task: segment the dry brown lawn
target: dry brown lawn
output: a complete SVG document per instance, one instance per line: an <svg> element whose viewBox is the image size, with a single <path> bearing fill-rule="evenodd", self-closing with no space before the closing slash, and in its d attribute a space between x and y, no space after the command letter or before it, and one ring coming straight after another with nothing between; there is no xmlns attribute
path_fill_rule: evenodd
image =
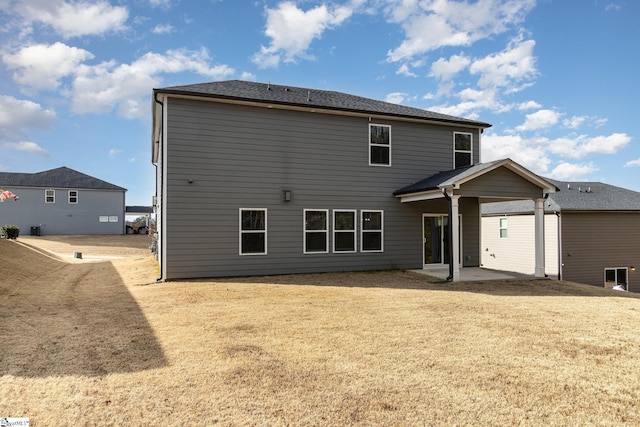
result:
<svg viewBox="0 0 640 427"><path fill-rule="evenodd" d="M542 425L640 425L640 300L637 296L581 285L551 281L506 281L447 284L419 274L404 272L325 274L156 283L157 267L148 249L148 236L121 236L20 237L17 242L0 240L0 345L0 417L29 417L32 426L75 425L100 426L127 425L339 426ZM83 253L82 261L71 256L75 250Z"/></svg>

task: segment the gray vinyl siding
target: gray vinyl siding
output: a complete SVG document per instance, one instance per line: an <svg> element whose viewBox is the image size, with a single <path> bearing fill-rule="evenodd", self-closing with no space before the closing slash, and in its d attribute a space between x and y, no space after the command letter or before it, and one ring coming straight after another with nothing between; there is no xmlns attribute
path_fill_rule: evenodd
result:
<svg viewBox="0 0 640 427"><path fill-rule="evenodd" d="M562 248L563 276L564 280L599 286L604 286L604 269L611 267L637 267L635 272L629 271L629 291L640 292L640 216L639 212L628 213L624 212L595 212L591 213L579 212L562 212Z"/></svg>
<svg viewBox="0 0 640 427"><path fill-rule="evenodd" d="M51 187L55 192L55 203L45 203L45 188L12 188L13 192L19 195L19 199L16 203L12 200L5 201L0 207L0 225L10 224L19 226L21 236L30 234L32 226L39 226L42 235L97 234L124 234L124 222L125 200L124 191L95 190L60 188ZM78 191L78 203L71 205L68 201L68 190ZM99 216L117 217L117 222L99 222Z"/></svg>
<svg viewBox="0 0 640 427"><path fill-rule="evenodd" d="M182 278L333 271L422 268L422 213L433 210L427 203L404 204L392 195L394 191L440 171L451 169L453 132L469 129L374 119L372 123L392 125L392 167L369 166L368 119L362 118L281 110L170 98L164 105L168 108L167 143L164 159L167 164L167 192L165 201L166 279ZM358 219L362 210L384 210L384 253L363 253L359 251L360 225L358 220L357 253L335 254L331 252L333 238L330 218L334 210L357 210ZM267 255L240 256L238 217L240 208L267 208ZM303 209L330 209L329 254L303 254ZM475 198L461 202L465 236L477 235L479 214ZM470 263L478 262L478 243L470 239L464 250L470 254ZM292 190L292 200L284 203L281 194L283 189ZM478 132L474 132L474 159L478 158Z"/></svg>
<svg viewBox="0 0 640 427"><path fill-rule="evenodd" d="M533 199L541 197L540 188L534 184L512 172L504 168L500 168L489 172L469 182L462 184L460 194L477 197L488 196L494 196L498 194L503 197L521 197L528 195Z"/></svg>

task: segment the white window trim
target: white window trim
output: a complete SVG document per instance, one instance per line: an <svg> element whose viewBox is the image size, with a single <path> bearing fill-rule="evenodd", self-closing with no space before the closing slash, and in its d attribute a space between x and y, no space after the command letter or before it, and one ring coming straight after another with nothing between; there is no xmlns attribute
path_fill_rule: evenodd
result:
<svg viewBox="0 0 640 427"><path fill-rule="evenodd" d="M55 189L46 189L45 192L45 203L55 203ZM52 192L52 201L48 201L48 192Z"/></svg>
<svg viewBox="0 0 640 427"><path fill-rule="evenodd" d="M603 285L606 289L607 286L606 277L607 270L613 270L615 271L616 279L616 286L618 283L617 277L618 273L618 270L625 270L626 272L626 289L628 292L629 286L629 268L627 267L605 267L603 270Z"/></svg>
<svg viewBox="0 0 640 427"><path fill-rule="evenodd" d="M333 211L333 252L342 254L347 253L356 253L358 248L357 234L358 224L358 219L357 210L337 209ZM342 233L344 234L349 233L353 233L354 242L353 251L342 251L336 250L336 233ZM336 213L346 213L344 212L352 213L354 220L354 228L351 230L336 230Z"/></svg>
<svg viewBox="0 0 640 427"><path fill-rule="evenodd" d="M369 142L368 146L369 150L369 165L372 166L391 167L392 163L392 134L391 125L387 125L374 123L370 123L368 127L368 138ZM387 127L389 130L389 145L380 144L376 144L371 142L371 126ZM371 158L371 151L373 146L387 147L389 151L389 160L388 164L372 163Z"/></svg>
<svg viewBox="0 0 640 427"><path fill-rule="evenodd" d="M502 239L508 239L508 217L500 217L499 220L499 238ZM506 236L502 237L502 231L505 230L506 234ZM503 228L502 223L503 219L505 221L505 225Z"/></svg>
<svg viewBox="0 0 640 427"><path fill-rule="evenodd" d="M238 237L238 252L240 256L262 256L268 254L268 212L267 208L239 208ZM264 252L242 253L242 237L244 233L248 234L251 233L255 234L260 233L264 233ZM264 230L242 230L242 215L243 211L264 211Z"/></svg>
<svg viewBox="0 0 640 427"><path fill-rule="evenodd" d="M79 196L79 191L77 190L68 190L68 203L71 204L78 204ZM74 192L75 194L75 202L71 201L72 196L71 193Z"/></svg>
<svg viewBox="0 0 640 427"><path fill-rule="evenodd" d="M364 253L379 253L384 252L384 210L360 210L360 251ZM365 250L363 247L364 241L363 237L364 233L375 233L381 233L381 250ZM365 230L364 227L364 218L363 220L364 213L368 213L370 212L377 213L381 213L381 226L380 230Z"/></svg>
<svg viewBox="0 0 640 427"><path fill-rule="evenodd" d="M467 132L454 132L453 139L453 167L454 169L458 167L456 164L455 155L457 152L464 153L469 153L470 155L470 165L474 165L473 154L473 133ZM468 150L456 150L456 135L458 134L469 135L471 139L471 149L467 151Z"/></svg>
<svg viewBox="0 0 640 427"><path fill-rule="evenodd" d="M329 209L304 209L303 212L302 224L303 228L303 254L318 254L329 253ZM325 242L325 251L314 251L308 252L306 249L307 233L310 232L318 233L323 231L321 230L306 230L306 212L325 212L325 228L324 232L326 241Z"/></svg>

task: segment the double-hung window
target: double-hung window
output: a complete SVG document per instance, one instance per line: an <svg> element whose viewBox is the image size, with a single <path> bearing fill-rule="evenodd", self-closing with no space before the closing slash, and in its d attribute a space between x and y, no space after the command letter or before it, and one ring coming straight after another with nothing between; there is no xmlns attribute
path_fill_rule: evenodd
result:
<svg viewBox="0 0 640 427"><path fill-rule="evenodd" d="M386 166L391 166L391 126L387 125L371 124L369 126L369 165Z"/></svg>
<svg viewBox="0 0 640 427"><path fill-rule="evenodd" d="M356 210L333 210L333 251L342 253L355 252L356 250Z"/></svg>
<svg viewBox="0 0 640 427"><path fill-rule="evenodd" d="M328 253L328 210L308 210L304 209L304 253Z"/></svg>
<svg viewBox="0 0 640 427"><path fill-rule="evenodd" d="M51 189L47 189L46 191L45 189L45 203L55 203L55 190Z"/></svg>
<svg viewBox="0 0 640 427"><path fill-rule="evenodd" d="M471 133L454 132L454 169L466 166L472 165L472 155L473 137Z"/></svg>
<svg viewBox="0 0 640 427"><path fill-rule="evenodd" d="M68 203L71 204L77 204L78 202L78 191L76 190L69 190L68 193Z"/></svg>
<svg viewBox="0 0 640 427"><path fill-rule="evenodd" d="M383 211L363 210L361 213L361 252L383 252Z"/></svg>
<svg viewBox="0 0 640 427"><path fill-rule="evenodd" d="M500 218L499 221L499 235L501 239L506 239L508 236L508 219L506 218Z"/></svg>
<svg viewBox="0 0 640 427"><path fill-rule="evenodd" d="M240 216L239 220L240 224L239 237L240 255L263 255L267 253L267 209L240 209Z"/></svg>

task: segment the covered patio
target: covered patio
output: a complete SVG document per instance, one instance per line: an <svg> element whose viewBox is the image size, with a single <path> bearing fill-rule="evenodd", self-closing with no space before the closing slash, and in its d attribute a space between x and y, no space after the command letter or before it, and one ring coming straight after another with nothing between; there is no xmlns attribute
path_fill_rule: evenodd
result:
<svg viewBox="0 0 640 427"><path fill-rule="evenodd" d="M461 267L462 259L461 248L465 243L461 238L461 199L467 199L477 209L481 203L516 200L533 200L535 204L535 243L535 278L545 278L544 251L544 204L548 194L553 193L558 189L553 184L510 159L504 159L491 162L477 164L438 173L418 182L398 190L393 194L403 203L420 203L426 206L433 203L441 203L445 200L448 207L446 241L448 264L429 265L425 255L425 274L447 268L446 280L455 281L464 280L461 272L470 269L465 273L464 278L476 276L480 277L489 275L487 271L483 271L479 262ZM465 240L472 237L478 242L473 244L474 256L464 258L473 259L476 253L479 257L481 242L479 225L477 229L465 230ZM494 277L501 274L491 273ZM481 271L472 271L473 267Z"/></svg>

